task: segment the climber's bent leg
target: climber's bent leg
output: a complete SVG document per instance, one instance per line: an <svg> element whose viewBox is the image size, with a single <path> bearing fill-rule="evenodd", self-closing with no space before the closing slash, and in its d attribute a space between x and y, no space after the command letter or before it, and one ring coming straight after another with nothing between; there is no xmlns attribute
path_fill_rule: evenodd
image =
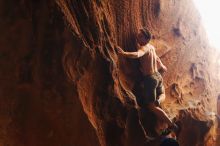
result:
<svg viewBox="0 0 220 146"><path fill-rule="evenodd" d="M165 94L161 94L157 97L159 98L157 99L159 103L163 103L165 100Z"/></svg>
<svg viewBox="0 0 220 146"><path fill-rule="evenodd" d="M148 108L153 112L156 114L157 118L161 119L162 120L168 124L168 126L173 126L173 124L171 120L170 120L168 116L161 108L156 106L154 103L150 103L149 105L148 103Z"/></svg>
<svg viewBox="0 0 220 146"><path fill-rule="evenodd" d="M161 75L158 75L158 86L156 88L157 102L158 100L159 104L165 101L165 89L163 84L163 80Z"/></svg>

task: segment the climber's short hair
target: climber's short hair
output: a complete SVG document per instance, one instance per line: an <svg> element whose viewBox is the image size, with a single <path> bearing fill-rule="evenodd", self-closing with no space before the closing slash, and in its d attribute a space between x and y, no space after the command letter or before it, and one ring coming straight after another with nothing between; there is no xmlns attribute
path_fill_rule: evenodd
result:
<svg viewBox="0 0 220 146"><path fill-rule="evenodd" d="M150 41L152 36L151 37L151 33L145 28L141 28L140 31L146 38L149 42Z"/></svg>
<svg viewBox="0 0 220 146"><path fill-rule="evenodd" d="M149 44L149 42L151 39L151 35L149 31L145 28L141 28L140 30L139 28L139 33L137 35L137 40L138 44L140 44L141 46L145 46L148 42Z"/></svg>

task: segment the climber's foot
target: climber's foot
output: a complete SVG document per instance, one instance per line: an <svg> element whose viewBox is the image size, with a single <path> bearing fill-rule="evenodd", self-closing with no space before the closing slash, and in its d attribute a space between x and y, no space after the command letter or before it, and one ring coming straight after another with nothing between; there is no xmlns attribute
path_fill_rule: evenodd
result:
<svg viewBox="0 0 220 146"><path fill-rule="evenodd" d="M168 135L173 131L169 128L162 130L160 134L161 137L163 137Z"/></svg>
<svg viewBox="0 0 220 146"><path fill-rule="evenodd" d="M171 126L167 128L169 129L175 133L177 137L178 137L181 130L180 123L178 122L176 122Z"/></svg>

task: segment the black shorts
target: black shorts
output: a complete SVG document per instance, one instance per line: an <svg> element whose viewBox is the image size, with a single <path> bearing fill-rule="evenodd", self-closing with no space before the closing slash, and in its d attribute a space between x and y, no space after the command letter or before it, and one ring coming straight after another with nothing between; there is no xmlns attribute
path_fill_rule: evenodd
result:
<svg viewBox="0 0 220 146"><path fill-rule="evenodd" d="M164 87L163 84L163 79L160 73L158 72L155 73L151 75L145 76L143 77L142 86L143 86L142 89L142 106L149 105L147 104L151 103L155 102L160 95L164 93L165 93Z"/></svg>

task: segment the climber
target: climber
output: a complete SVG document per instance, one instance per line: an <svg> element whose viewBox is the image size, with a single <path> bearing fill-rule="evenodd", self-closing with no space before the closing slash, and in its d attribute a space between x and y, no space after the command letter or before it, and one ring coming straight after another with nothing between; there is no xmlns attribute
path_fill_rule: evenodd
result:
<svg viewBox="0 0 220 146"><path fill-rule="evenodd" d="M140 62L140 69L143 75L143 95L144 93L142 106L146 107L156 114L156 116L163 121L168 124L168 128L176 129L177 127L169 118L168 116L158 105L165 100L165 90L163 84L163 79L160 73L158 72L166 72L167 70L166 66L164 66L160 59L157 55L155 51L155 49L153 45L149 44L150 38L151 40L151 35L146 28L142 28L137 35L136 40L137 38L138 47L137 45L138 50L135 52L125 52L121 47L117 46L116 48L118 53L123 56L125 57L132 58L139 58Z"/></svg>

